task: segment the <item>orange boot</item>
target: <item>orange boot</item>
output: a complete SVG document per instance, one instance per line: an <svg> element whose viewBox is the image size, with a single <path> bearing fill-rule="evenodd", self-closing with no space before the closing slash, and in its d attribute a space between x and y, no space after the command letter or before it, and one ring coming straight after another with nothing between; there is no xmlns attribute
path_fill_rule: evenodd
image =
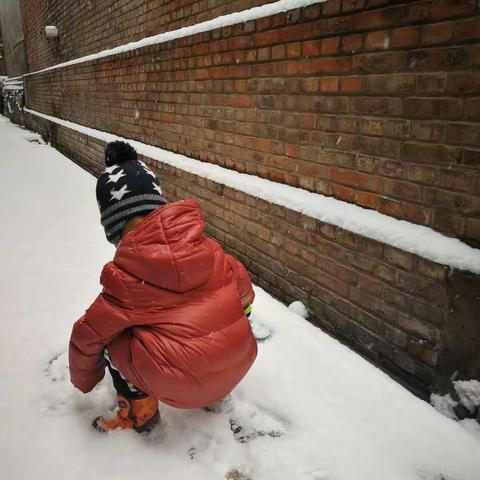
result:
<svg viewBox="0 0 480 480"><path fill-rule="evenodd" d="M94 421L92 425L95 429L101 432L105 432L117 429L133 429L138 432L151 431L158 422L159 418L158 407L158 403L156 399L152 397L147 397L135 400L128 400L122 396L117 396L118 409L116 416L110 419L106 419L102 417L97 417Z"/></svg>
<svg viewBox="0 0 480 480"><path fill-rule="evenodd" d="M158 400L150 395L144 398L131 401L131 417L133 417L135 431L139 433L144 432L149 432L157 425L159 421Z"/></svg>

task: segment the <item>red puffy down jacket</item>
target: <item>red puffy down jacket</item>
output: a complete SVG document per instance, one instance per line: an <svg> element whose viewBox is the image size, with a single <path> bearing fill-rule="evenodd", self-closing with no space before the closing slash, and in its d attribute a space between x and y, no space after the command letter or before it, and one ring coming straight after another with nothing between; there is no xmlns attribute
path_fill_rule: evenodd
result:
<svg viewBox="0 0 480 480"><path fill-rule="evenodd" d="M198 203L192 199L166 205L154 211L122 239L113 260L104 267L101 277L103 290L83 317L74 324L70 342L69 358L71 382L83 392L88 392L104 377L103 351L106 346L114 364L127 380L141 390L172 406L183 408L196 408L212 404L225 396L236 386L249 370L257 355L257 344L242 308L252 303L254 296L250 279L244 267L232 257L224 253L218 243L204 235L205 224Z"/></svg>

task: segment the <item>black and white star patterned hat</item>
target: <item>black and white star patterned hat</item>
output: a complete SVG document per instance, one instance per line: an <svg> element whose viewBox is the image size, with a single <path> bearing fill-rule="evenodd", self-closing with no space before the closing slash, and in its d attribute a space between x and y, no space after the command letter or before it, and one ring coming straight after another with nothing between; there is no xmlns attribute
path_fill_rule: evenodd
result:
<svg viewBox="0 0 480 480"><path fill-rule="evenodd" d="M107 240L115 245L119 243L124 226L133 217L147 214L166 203L157 177L145 164L137 159L137 153L133 147L125 142L116 141L108 144L105 151L105 163L106 167L97 180L96 193L97 201L101 215L101 223L105 231Z"/></svg>

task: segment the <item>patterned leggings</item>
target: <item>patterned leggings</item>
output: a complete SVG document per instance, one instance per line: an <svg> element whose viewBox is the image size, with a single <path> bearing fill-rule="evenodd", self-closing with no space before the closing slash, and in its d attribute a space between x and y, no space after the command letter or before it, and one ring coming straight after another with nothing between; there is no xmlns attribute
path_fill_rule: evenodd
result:
<svg viewBox="0 0 480 480"><path fill-rule="evenodd" d="M144 398L148 396L147 394L139 390L132 384L127 381L114 365L110 358L110 357L106 349L104 352L104 357L106 361L108 369L112 378L113 384L117 394L122 396L129 400L132 400Z"/></svg>

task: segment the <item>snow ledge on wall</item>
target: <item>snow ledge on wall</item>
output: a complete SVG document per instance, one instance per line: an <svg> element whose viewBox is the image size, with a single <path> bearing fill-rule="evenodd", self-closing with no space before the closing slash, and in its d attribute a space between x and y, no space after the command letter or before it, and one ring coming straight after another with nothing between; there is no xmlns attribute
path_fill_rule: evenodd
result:
<svg viewBox="0 0 480 480"><path fill-rule="evenodd" d="M331 224L360 235L395 247L443 265L480 274L480 250L471 247L457 239L448 237L427 227L401 220L330 197L275 182L253 175L241 173L213 164L201 161L133 140L124 138L25 108L26 112L62 126L108 143L117 140L127 141L133 145L138 153L160 162L240 191L266 201L298 212L323 222Z"/></svg>

